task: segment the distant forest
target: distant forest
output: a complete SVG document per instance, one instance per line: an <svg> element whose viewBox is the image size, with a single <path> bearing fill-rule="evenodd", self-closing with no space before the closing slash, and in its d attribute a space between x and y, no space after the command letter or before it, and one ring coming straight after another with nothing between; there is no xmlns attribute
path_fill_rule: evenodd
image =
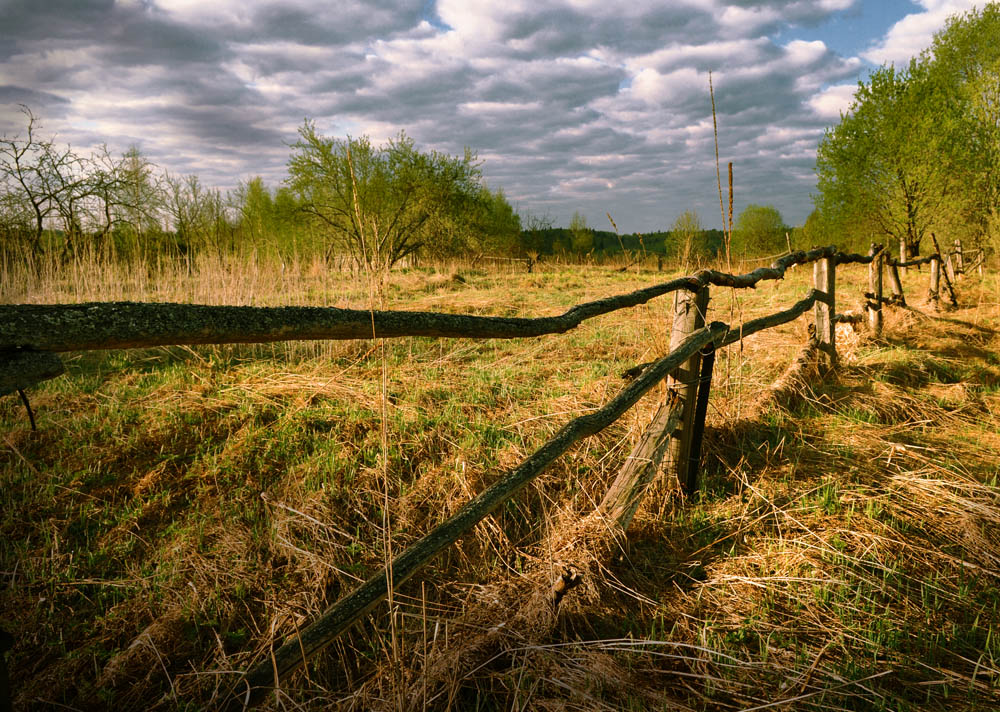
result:
<svg viewBox="0 0 1000 712"><path fill-rule="evenodd" d="M573 229L552 227L533 230L522 230L520 244L522 252L532 251L542 255L587 254L602 256L620 255L624 251L639 254L645 253L667 257L681 257L684 243L682 231L661 231L646 233L631 233L619 235L613 231L589 230L592 242L585 251L575 246ZM695 241L699 247L698 256L717 256L724 248L724 232L716 229L706 229L696 232Z"/></svg>

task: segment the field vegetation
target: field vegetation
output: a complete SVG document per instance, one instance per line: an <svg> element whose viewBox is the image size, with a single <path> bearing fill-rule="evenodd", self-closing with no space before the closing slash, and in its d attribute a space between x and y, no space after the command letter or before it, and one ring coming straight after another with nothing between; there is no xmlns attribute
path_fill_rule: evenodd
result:
<svg viewBox="0 0 1000 712"><path fill-rule="evenodd" d="M645 500L628 535L562 602L558 627L542 636L503 640L485 664L463 668L460 653L471 638L510 621L509 597L551 561L551 545L598 502L657 404L648 397L625 419L571 451L525 492L438 559L264 704L273 709L748 709L768 705L799 709L992 709L1000 697L997 596L1000 493L998 281L993 275L960 283L960 310L941 317L924 307L888 310L884 340L874 341L841 326L841 366L789 408L761 401L762 390L789 362L806 336L803 321L756 335L720 354L709 420L703 492L686 502L668 477ZM351 342L156 349L72 355L67 374L31 391L39 429L33 433L16 398L1 400L3 626L17 640L9 658L17 706L24 709L215 709L236 675L289 636L543 442L566 420L601 405L622 387L621 372L667 351L669 299L588 321L570 334L507 342L406 338L378 344ZM516 315L552 314L585 299L627 291L662 278L654 269L541 265L534 272L458 264L394 270L376 288L330 261L248 261L206 257L139 271L83 261L4 276L4 302L65 302L121 299L263 304L333 304ZM710 317L737 323L792 303L809 288L809 275L802 269L748 293L715 289ZM840 309L860 303L862 268L840 270ZM912 270L906 278L911 296L924 293L926 275Z"/></svg>
<svg viewBox="0 0 1000 712"><path fill-rule="evenodd" d="M840 365L786 403L764 395L807 339L806 319L748 337L718 354L699 493L686 499L667 472L644 500L626 537L598 544L581 530L665 395L662 390L573 450L267 697L265 709L524 710L991 710L1000 707L1000 278L993 269L958 281L958 308L943 314L925 301L927 273L912 269L903 276L909 307L887 307L882 337L839 326ZM601 407L623 387L622 372L668 352L670 298L589 320L568 334L509 341L403 339L141 349L67 354L65 375L29 390L37 431L16 397L0 398L0 627L14 636L8 659L16 709L214 710L231 701L237 678L364 579L523 459L570 419ZM579 211L564 229L545 216L518 214L500 189L487 185L474 151L455 157L421 150L404 134L380 147L365 139L326 137L305 121L280 187L253 177L227 193L161 170L133 147L120 157L103 150L86 157L46 136L39 118L24 108L24 132L0 138L0 304L127 300L271 306L312 305L539 317L721 262L727 244L737 272L767 264L775 253L824 243L861 251L881 240L915 255L931 234L993 251L998 223L997 61L1000 9L993 3L952 20L931 49L904 69L881 68L860 86L855 103L819 146L817 209L801 228L788 227L775 207L750 205L728 235L684 210L666 231L627 234L595 228ZM808 267L747 292L714 288L709 317L735 325L793 304L813 285ZM572 545L589 565L545 627L521 604L561 575L558 548ZM868 280L862 267L838 269L838 310L861 307Z"/></svg>

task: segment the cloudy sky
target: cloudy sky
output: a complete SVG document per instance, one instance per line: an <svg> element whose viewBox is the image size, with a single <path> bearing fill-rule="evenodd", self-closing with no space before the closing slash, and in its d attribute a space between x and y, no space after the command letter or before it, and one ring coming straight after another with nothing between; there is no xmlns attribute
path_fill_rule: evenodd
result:
<svg viewBox="0 0 1000 712"><path fill-rule="evenodd" d="M28 104L48 133L84 152L104 142L118 153L133 144L171 173L197 173L207 184L229 189L254 174L277 186L298 128L308 116L325 135L368 135L378 143L404 129L423 148L458 153L467 145L479 153L489 185L502 188L520 211L550 217L564 226L576 209L595 227L606 228L608 211L624 231L666 229L684 209L697 209L707 227L721 225L715 173L709 71L715 87L721 162L734 161L737 212L748 203L775 204L790 224L801 223L810 210L816 145L823 132L848 105L857 80L879 63L903 62L926 46L947 16L976 4L965 0L627 0L0 0L0 134L24 132L18 104Z"/></svg>

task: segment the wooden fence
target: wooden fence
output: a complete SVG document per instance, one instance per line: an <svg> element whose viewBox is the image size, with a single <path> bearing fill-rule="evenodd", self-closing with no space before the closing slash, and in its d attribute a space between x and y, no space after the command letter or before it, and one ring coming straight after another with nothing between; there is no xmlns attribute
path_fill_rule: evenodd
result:
<svg viewBox="0 0 1000 712"><path fill-rule="evenodd" d="M515 318L418 312L299 307L269 308L119 302L70 305L0 305L0 395L23 390L64 371L56 352L194 344L253 343L308 339L365 339L422 336L461 338L520 338L567 332L587 319L637 305L674 292L673 321L669 354L630 370L634 379L600 409L570 421L529 457L400 554L382 570L333 605L294 637L242 675L230 698L231 710L253 705L366 614L430 560L520 491L575 443L608 427L662 380L668 379L669 395L634 448L597 510L622 531L627 529L649 483L663 469L677 477L687 495L697 491L701 446L715 351L755 333L791 321L812 310L816 329L803 363L816 353L825 369L836 365L835 323L865 321L876 336L882 331L882 304L906 305L898 270L930 263L930 300L937 305L942 278L956 304L952 281L965 271L960 244L943 259L935 239L936 253L918 260L904 261L887 258L881 246L874 244L867 255L841 253L834 246L794 252L741 276L707 270L625 294L580 304L555 317ZM783 310L734 327L718 321L705 324L711 286L751 289L764 280L782 279L791 266L813 263L814 287L803 299ZM847 264L869 264L869 277L864 314L839 314L836 310L836 267ZM883 271L887 266L892 298L883 297ZM553 588L556 603L570 582L564 579Z"/></svg>

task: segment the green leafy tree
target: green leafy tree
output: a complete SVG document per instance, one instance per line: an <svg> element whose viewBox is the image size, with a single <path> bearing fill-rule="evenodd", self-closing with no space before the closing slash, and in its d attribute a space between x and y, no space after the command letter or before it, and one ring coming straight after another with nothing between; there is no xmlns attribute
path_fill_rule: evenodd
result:
<svg viewBox="0 0 1000 712"><path fill-rule="evenodd" d="M732 253L746 257L774 254L787 248L785 234L788 229L785 224L779 211L773 205L764 206L750 204L739 215L733 230L732 245Z"/></svg>
<svg viewBox="0 0 1000 712"><path fill-rule="evenodd" d="M814 247L834 244L846 249L867 250L868 244L862 245L861 238L854 242L850 242L832 230L819 209L814 209L809 215L803 225L790 229L790 241L792 249L801 249L806 250Z"/></svg>
<svg viewBox="0 0 1000 712"><path fill-rule="evenodd" d="M579 212L574 212L570 222L570 240L572 252L583 254L590 252L594 247L594 232L589 227L586 218Z"/></svg>
<svg viewBox="0 0 1000 712"><path fill-rule="evenodd" d="M928 78L945 98L944 107L935 118L935 126L941 135L938 162L947 178L946 186L948 200L944 202L945 231L949 230L959 237L988 237L996 243L1000 238L1000 101L1000 5L992 1L982 8L951 17L942 31L936 34L931 48L922 58Z"/></svg>
<svg viewBox="0 0 1000 712"><path fill-rule="evenodd" d="M521 220L502 190L490 191L485 185L479 192L474 206L473 247L476 252L509 255L517 251L519 238L521 231Z"/></svg>
<svg viewBox="0 0 1000 712"><path fill-rule="evenodd" d="M704 229L696 211L686 210L677 217L670 230L670 237L669 252L679 258L685 270L692 259L708 256L708 250L704 240Z"/></svg>
<svg viewBox="0 0 1000 712"><path fill-rule="evenodd" d="M453 157L435 152L423 153L417 151L412 140L402 134L382 147L373 146L367 137L337 139L321 136L311 121L305 121L288 164L290 186L300 198L303 209L326 231L331 248L346 249L360 266L369 269L387 269L402 259L425 248L433 249L435 236L453 229L455 221L480 193L481 172L474 156L468 149L463 157Z"/></svg>
<svg viewBox="0 0 1000 712"><path fill-rule="evenodd" d="M239 184L234 192L233 199L238 215L241 238L250 244L258 246L263 246L271 235L274 210L274 205L272 195L265 185L262 178L258 176Z"/></svg>
<svg viewBox="0 0 1000 712"><path fill-rule="evenodd" d="M875 70L867 83L861 83L849 111L833 129L828 130L818 149L817 166L819 195L816 202L830 227L848 235L883 235L890 244L904 243L910 256L919 254L921 242L939 218L944 196L945 175L938 157L943 146L938 124L944 105L943 98L936 84L928 79L926 66L913 60L907 71L888 66Z"/></svg>

